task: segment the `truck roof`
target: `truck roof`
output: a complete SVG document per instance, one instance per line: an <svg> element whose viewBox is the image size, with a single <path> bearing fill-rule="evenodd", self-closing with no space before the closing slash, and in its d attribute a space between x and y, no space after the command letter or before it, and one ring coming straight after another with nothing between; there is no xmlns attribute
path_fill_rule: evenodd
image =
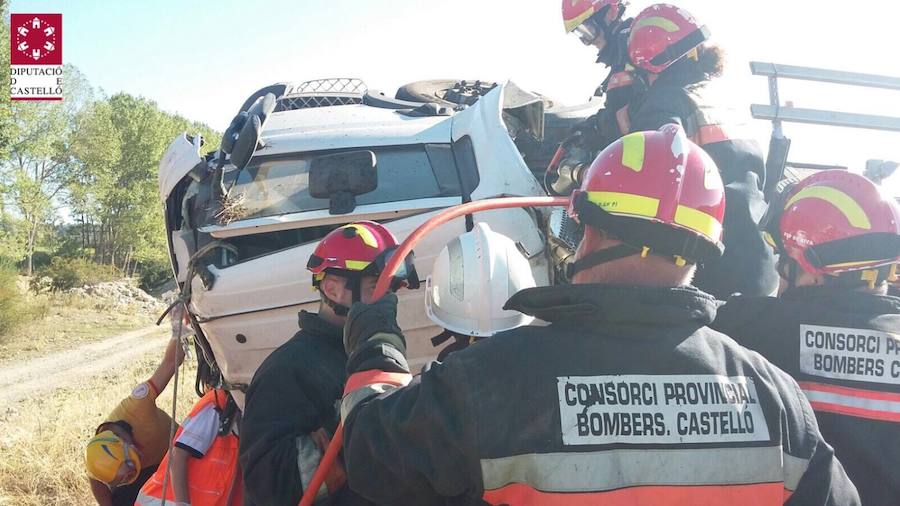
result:
<svg viewBox="0 0 900 506"><path fill-rule="evenodd" d="M360 104L334 106L284 111L271 114L262 137L267 147L256 153L266 155L305 151L314 151L369 146L433 143L449 143L451 138L452 116L433 116L413 117L395 110Z"/></svg>

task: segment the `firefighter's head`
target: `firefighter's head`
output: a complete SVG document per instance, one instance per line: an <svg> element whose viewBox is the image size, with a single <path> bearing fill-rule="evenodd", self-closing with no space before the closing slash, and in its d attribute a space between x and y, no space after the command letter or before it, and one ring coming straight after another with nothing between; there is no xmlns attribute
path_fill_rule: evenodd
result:
<svg viewBox="0 0 900 506"><path fill-rule="evenodd" d="M709 38L709 31L706 26L700 25L691 14L679 7L667 4L655 4L646 8L636 16L631 26L628 41L628 53L631 63L636 67L652 74L658 74L686 55L696 59L697 55L696 49Z"/></svg>
<svg viewBox="0 0 900 506"><path fill-rule="evenodd" d="M373 303L373 294L378 277L399 246L392 233L379 223L368 221L361 221L348 224L334 230L324 237L307 263L307 268L313 275L312 284L320 293L322 303L321 314L327 318L343 320L353 302ZM410 255L395 274L391 287L393 291L407 284L414 288L418 286L418 278Z"/></svg>
<svg viewBox="0 0 900 506"><path fill-rule="evenodd" d="M826 170L814 174L794 184L786 186L770 203L769 210L762 223L766 239L779 255L779 272L783 281L783 288L811 285L838 285L853 289L886 290L886 282L893 278L900 255L900 209L895 201L881 192L878 187L864 176L841 170Z"/></svg>
<svg viewBox="0 0 900 506"><path fill-rule="evenodd" d="M576 33L585 45L592 45L602 50L614 31L620 26L627 2L619 0L562 0L562 14L565 28L567 33Z"/></svg>
<svg viewBox="0 0 900 506"><path fill-rule="evenodd" d="M723 249L721 241L725 202L723 185L715 164L701 148L689 140L680 125L668 124L655 131L635 132L619 139L601 152L588 170L580 189L573 193L569 214L585 226L585 235L578 248L571 273L575 283L621 283L657 286L678 286L690 283L696 263L720 257Z"/></svg>
<svg viewBox="0 0 900 506"><path fill-rule="evenodd" d="M101 482L112 488L133 483L141 472L141 466L140 453L134 445L132 429L129 423L122 421L105 422L98 427L95 436L88 442L85 455L85 464L88 475L93 479Z"/></svg>

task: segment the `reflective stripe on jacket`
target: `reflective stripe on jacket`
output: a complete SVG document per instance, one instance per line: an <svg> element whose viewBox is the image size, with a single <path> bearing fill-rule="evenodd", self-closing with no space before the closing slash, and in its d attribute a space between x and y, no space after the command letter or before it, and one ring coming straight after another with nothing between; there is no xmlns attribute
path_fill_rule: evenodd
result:
<svg viewBox="0 0 900 506"><path fill-rule="evenodd" d="M189 458L187 462L187 478L190 503L194 506L238 506L242 504L242 490L238 459L238 437L230 432L229 435L218 435L202 458ZM160 464L158 469L144 485L138 495L135 506L156 506L162 504L163 491L170 454L167 454ZM225 407L228 393L223 390L216 389L208 391L195 405L187 417L193 417L209 405L214 405L219 412ZM173 479L170 474L168 481L168 487L165 499L167 504L174 504ZM175 436L176 440L184 428L179 428Z"/></svg>

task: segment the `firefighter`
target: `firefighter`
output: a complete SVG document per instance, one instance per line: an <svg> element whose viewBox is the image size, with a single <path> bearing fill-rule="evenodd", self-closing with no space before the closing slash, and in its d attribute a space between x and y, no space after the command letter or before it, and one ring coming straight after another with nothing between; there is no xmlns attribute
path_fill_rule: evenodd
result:
<svg viewBox="0 0 900 506"><path fill-rule="evenodd" d="M733 297L719 311L713 326L760 353L795 378L808 397L818 419L819 426L859 490L864 505L900 505L900 481L896 478L900 461L900 340L900 299L885 295L900 256L900 211L895 201L884 195L865 177L838 169L815 173L783 192L783 198L772 202L765 226L779 255L779 270L785 290L778 298Z"/></svg>
<svg viewBox="0 0 900 506"><path fill-rule="evenodd" d="M373 304L354 304L343 333L350 375L340 410L345 424L344 455L351 488L379 504L588 504L817 504L859 505L857 493L820 433L808 403L791 377L723 335L705 327L713 320L718 301L689 285L696 263L719 255L725 192L713 161L675 125L666 125L658 131L630 133L598 155L568 210L587 226L574 263L574 284L524 289L508 300L507 307L550 322L549 326L525 326L499 334L454 354L412 380L403 355L405 342L396 322L396 297L389 294Z"/></svg>
<svg viewBox="0 0 900 506"><path fill-rule="evenodd" d="M227 390L207 388L206 393L198 400L176 433L172 453L166 455L155 472L141 489L135 502L135 506L157 506L163 504L163 491L166 486L165 503L174 506L239 506L243 505L241 480L237 457L238 447L237 429L240 413L232 396ZM169 463L170 455L174 455L170 469Z"/></svg>
<svg viewBox="0 0 900 506"><path fill-rule="evenodd" d="M706 45L710 32L685 10L668 4L656 4L645 9L636 16L628 29L627 52L632 67L629 99L626 103L605 109L592 118L567 142L579 145L589 152L596 152L620 136L631 132L656 129L667 123L680 123L692 140L703 147L716 163L723 180L728 204L724 224L724 256L701 266L695 279L696 286L723 299L736 292L748 295L772 295L778 287L774 256L758 232L758 223L764 212L765 163L761 148L755 141L732 136L729 128L706 107L701 92L704 85L721 74L724 61L719 47ZM576 182L557 187L556 193L567 194ZM562 167L587 163L575 160L562 163Z"/></svg>
<svg viewBox="0 0 900 506"><path fill-rule="evenodd" d="M296 505L315 471L339 419L337 407L345 383L346 357L342 344L342 327L351 303L370 301L378 275L397 245L395 237L379 223L361 221L337 228L323 238L308 261L307 268L313 275L313 287L318 291L321 300L318 313L301 311L299 315L300 331L265 359L255 374L247 393L241 432L239 458L245 481L245 492L250 503L269 506ZM342 469L337 468L319 493L326 504L367 504L343 486L345 481ZM411 287L418 284L411 261L407 259L403 271L395 280L395 288L400 287L399 277L409 280Z"/></svg>
<svg viewBox="0 0 900 506"><path fill-rule="evenodd" d="M627 3L619 0L562 0L562 14L566 33L576 33L583 44L597 48L598 52L597 62L611 69L595 94L604 97L605 109L614 111L626 104L630 96L631 85L634 81L630 72L633 68L628 62L626 50L628 32L632 19L623 19ZM598 124L595 122L589 121L582 124L579 128L590 129Z"/></svg>
<svg viewBox="0 0 900 506"><path fill-rule="evenodd" d="M516 311L504 310L503 306L508 299L519 290L536 286L531 266L514 241L508 237L493 231L487 223L478 222L474 229L454 239L443 248L435 260L431 275L426 279L425 302L427 315L435 324L443 328L443 332L431 340L435 347L453 339L452 343L442 349L437 358L441 362L451 353L463 349L477 341L506 330L531 323L533 318Z"/></svg>
<svg viewBox="0 0 900 506"><path fill-rule="evenodd" d="M173 419L156 405L156 398L166 387L183 361L185 354L180 342L185 331L185 313L181 304L174 306L171 313L172 335L161 361L150 378L134 387L130 395L121 401L118 405L96 429L94 437L88 442L85 452L85 464L93 497L99 506L132 506L140 488L156 470L167 451Z"/></svg>

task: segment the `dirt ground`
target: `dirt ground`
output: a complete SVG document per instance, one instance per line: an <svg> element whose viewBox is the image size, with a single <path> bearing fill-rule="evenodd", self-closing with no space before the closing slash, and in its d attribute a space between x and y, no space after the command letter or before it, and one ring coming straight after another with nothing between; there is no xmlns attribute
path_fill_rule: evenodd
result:
<svg viewBox="0 0 900 506"><path fill-rule="evenodd" d="M73 349L34 359L0 370L0 405L9 405L21 399L45 393L60 387L77 384L83 380L104 371L132 361L154 351L160 355L169 337L168 330L152 326L104 339L97 342L85 344Z"/></svg>

